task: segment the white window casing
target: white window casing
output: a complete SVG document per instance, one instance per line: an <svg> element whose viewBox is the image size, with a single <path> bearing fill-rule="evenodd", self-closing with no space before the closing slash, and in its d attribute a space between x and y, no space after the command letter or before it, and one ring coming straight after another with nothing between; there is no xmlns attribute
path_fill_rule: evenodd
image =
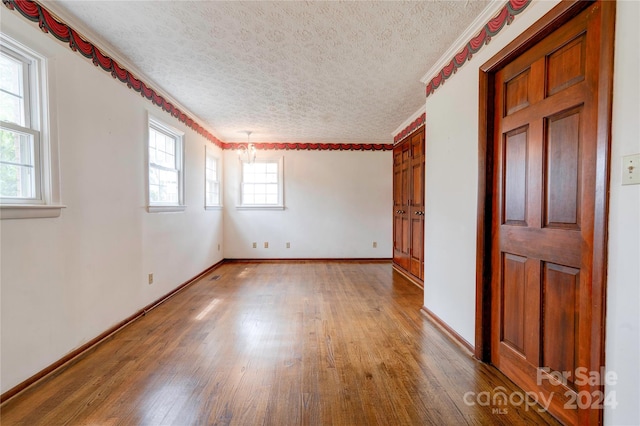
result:
<svg viewBox="0 0 640 426"><path fill-rule="evenodd" d="M239 203L236 209L241 209L280 210L284 209L284 161L282 156L274 158L258 158L252 163L240 160L240 168Z"/></svg>
<svg viewBox="0 0 640 426"><path fill-rule="evenodd" d="M222 195L221 172L221 166L222 164L219 158L215 153L212 147L207 145L205 148L205 210L213 210L222 208Z"/></svg>
<svg viewBox="0 0 640 426"><path fill-rule="evenodd" d="M44 218L58 217L63 206L60 202L60 186L57 139L55 130L49 126L56 121L49 116L56 112L48 107L53 103L49 97L48 84L49 79L53 80L53 71L48 69L46 57L4 34L0 33L0 73L4 75L0 82L0 218L5 219Z"/></svg>
<svg viewBox="0 0 640 426"><path fill-rule="evenodd" d="M149 114L148 120L147 145L147 183L146 187L147 193L147 212L177 212L184 211L186 207L184 203L184 182L185 178L184 167L184 133Z"/></svg>

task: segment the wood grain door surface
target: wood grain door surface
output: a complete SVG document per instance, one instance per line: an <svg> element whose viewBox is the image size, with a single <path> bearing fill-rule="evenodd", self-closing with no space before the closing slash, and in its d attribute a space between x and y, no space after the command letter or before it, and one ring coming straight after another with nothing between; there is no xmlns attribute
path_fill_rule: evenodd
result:
<svg viewBox="0 0 640 426"><path fill-rule="evenodd" d="M492 322L491 361L525 391L533 392L551 401L550 411L563 422L570 424L583 423L576 402L581 391L593 392L594 387L583 383L576 373L581 368L591 371L592 283L592 270L597 143L597 95L599 68L600 13L598 3L585 10L497 72L495 77L494 154L494 185L492 253ZM553 378L566 377L562 382Z"/></svg>
<svg viewBox="0 0 640 426"><path fill-rule="evenodd" d="M393 159L394 163L393 168L393 184L394 188L393 201L394 232L393 241L393 261L407 271L409 267L410 226L409 215L409 191L408 189L410 181L410 146L405 143L394 148L393 155Z"/></svg>
<svg viewBox="0 0 640 426"><path fill-rule="evenodd" d="M410 146L411 153L410 162L410 198L409 219L411 223L410 273L423 281L424 275L424 221L425 199L425 135L424 131L418 131L411 137Z"/></svg>

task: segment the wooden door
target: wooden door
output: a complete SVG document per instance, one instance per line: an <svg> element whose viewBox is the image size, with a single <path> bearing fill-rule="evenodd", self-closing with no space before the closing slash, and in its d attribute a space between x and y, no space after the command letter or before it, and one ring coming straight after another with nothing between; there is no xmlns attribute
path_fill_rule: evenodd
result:
<svg viewBox="0 0 640 426"><path fill-rule="evenodd" d="M601 301L593 298L600 290L593 287L594 227L596 176L604 180L603 165L597 165L598 92L600 53L600 3L595 3L511 62L495 74L494 143L493 147L495 171L493 187L491 272L492 305L491 360L503 372L523 389L541 395L552 403L548 409L564 423L585 424L599 416L588 413L592 404L603 403L595 397L600 384L583 383L579 371L593 371L593 356L603 349L592 341L593 316ZM588 407L578 396L589 395Z"/></svg>
<svg viewBox="0 0 640 426"><path fill-rule="evenodd" d="M409 268L410 228L409 213L409 183L410 147L406 144L401 144L393 150L394 168L393 185L394 189L393 204L394 229L393 246L393 258L395 263L406 270L410 269Z"/></svg>
<svg viewBox="0 0 640 426"><path fill-rule="evenodd" d="M410 138L410 148L411 152L410 163L410 173L411 179L409 205L409 217L411 224L410 259L410 268L409 272L421 280L423 280L424 274L424 220L425 198L425 187L424 183L425 177L425 137L424 128L420 131L418 131Z"/></svg>

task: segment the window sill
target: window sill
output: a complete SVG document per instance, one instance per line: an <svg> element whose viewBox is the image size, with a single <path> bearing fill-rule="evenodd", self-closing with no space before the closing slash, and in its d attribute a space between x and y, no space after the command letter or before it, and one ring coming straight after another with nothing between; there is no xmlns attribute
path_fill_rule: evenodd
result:
<svg viewBox="0 0 640 426"><path fill-rule="evenodd" d="M185 205L153 205L151 206L147 206L147 211L150 213L164 213L177 212L181 212L185 211L186 207Z"/></svg>
<svg viewBox="0 0 640 426"><path fill-rule="evenodd" d="M0 207L0 219L4 220L7 219L24 219L47 218L55 218L60 216L62 209L67 207L64 205L47 205L35 204L31 205L27 204L2 204Z"/></svg>
<svg viewBox="0 0 640 426"><path fill-rule="evenodd" d="M249 205L244 205L242 206L236 206L237 211L238 210L283 210L285 209L284 205L253 205L247 206Z"/></svg>
<svg viewBox="0 0 640 426"><path fill-rule="evenodd" d="M205 206L205 210L222 210L223 208L223 206L221 205L217 205L215 206Z"/></svg>

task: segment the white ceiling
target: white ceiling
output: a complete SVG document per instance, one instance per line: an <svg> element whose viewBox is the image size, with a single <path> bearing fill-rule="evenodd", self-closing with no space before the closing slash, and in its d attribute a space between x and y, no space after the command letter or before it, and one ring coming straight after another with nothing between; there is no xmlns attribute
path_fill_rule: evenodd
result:
<svg viewBox="0 0 640 426"><path fill-rule="evenodd" d="M90 29L115 49L115 53L136 67L163 91L178 101L210 127L216 136L227 142L246 141L245 130L253 130L252 142L334 142L387 143L392 141L391 133L425 103L425 87L419 80L488 4L490 0L426 1L134 1L94 1L58 0L52 4L60 14Z"/></svg>

